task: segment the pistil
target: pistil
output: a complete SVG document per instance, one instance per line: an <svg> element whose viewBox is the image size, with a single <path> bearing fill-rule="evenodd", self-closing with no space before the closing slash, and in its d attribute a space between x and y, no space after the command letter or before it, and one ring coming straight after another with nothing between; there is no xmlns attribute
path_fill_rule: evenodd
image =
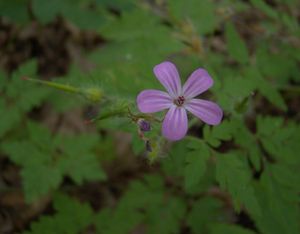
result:
<svg viewBox="0 0 300 234"><path fill-rule="evenodd" d="M174 100L174 104L178 106L182 106L184 104L185 100L184 96L179 96L178 98Z"/></svg>

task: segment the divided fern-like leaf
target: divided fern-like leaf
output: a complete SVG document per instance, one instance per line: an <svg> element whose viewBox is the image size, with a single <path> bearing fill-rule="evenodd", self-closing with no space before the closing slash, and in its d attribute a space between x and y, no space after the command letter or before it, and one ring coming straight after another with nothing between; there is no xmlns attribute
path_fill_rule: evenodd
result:
<svg viewBox="0 0 300 234"><path fill-rule="evenodd" d="M67 196L63 194L56 194L54 197L54 207L56 212L53 216L48 215L42 216L39 220L32 223L30 227L30 231L24 232L24 234L38 234L42 233L47 234L54 234L52 233L61 234L78 234L90 225L93 221L93 212L88 204L81 203L74 199Z"/></svg>
<svg viewBox="0 0 300 234"><path fill-rule="evenodd" d="M185 157L186 163L184 171L185 181L185 185L186 189L189 189L197 185L204 174L205 173L207 161L210 156L210 150L208 146L204 143L198 142L197 148L195 148L191 151L185 154Z"/></svg>
<svg viewBox="0 0 300 234"><path fill-rule="evenodd" d="M83 135L76 137L67 137L65 136L52 139L48 129L42 127L32 122L28 123L29 140L15 141L9 141L2 143L1 148L14 162L22 167L21 172L25 196L27 202L32 202L47 194L52 190L57 189L62 181L64 176L70 176L77 184L81 184L85 180L102 180L106 178L104 173L100 166L98 161L92 151L97 143L98 139L95 135Z"/></svg>
<svg viewBox="0 0 300 234"><path fill-rule="evenodd" d="M0 73L0 78L3 79L0 86L0 92L3 96L0 101L0 138L4 135L21 121L22 117L29 111L33 109L31 108L37 107L45 100L49 93L49 90L43 88L27 82L21 79L24 76L35 76L36 72L36 61L32 60L20 66L18 70L13 73L9 80L4 74Z"/></svg>
<svg viewBox="0 0 300 234"><path fill-rule="evenodd" d="M180 199L171 196L166 198L161 178L153 175L154 176L146 176L144 183L140 181L135 181L130 184L129 188L119 202L117 206L113 211L106 208L100 211L96 219L96 227L99 232L104 232L108 234L119 234L128 233L136 228L140 224L146 225L145 226L146 233L160 233L165 234L178 233L180 221L182 219L186 209L184 202Z"/></svg>
<svg viewBox="0 0 300 234"><path fill-rule="evenodd" d="M228 191L232 197L233 201L234 208L239 212L241 210L241 206L244 205L247 209L251 208L256 214L260 215L260 208L257 201L251 181L251 174L246 164L245 166L245 160L241 160L242 155L237 152L231 152L226 154L218 154L216 168L216 179L219 183L222 189L224 189Z"/></svg>
<svg viewBox="0 0 300 234"><path fill-rule="evenodd" d="M227 43L227 47L229 55L236 61L242 64L246 64L247 63L249 59L248 50L244 42L241 37L236 30L234 25L231 23L227 23L226 25L225 34Z"/></svg>

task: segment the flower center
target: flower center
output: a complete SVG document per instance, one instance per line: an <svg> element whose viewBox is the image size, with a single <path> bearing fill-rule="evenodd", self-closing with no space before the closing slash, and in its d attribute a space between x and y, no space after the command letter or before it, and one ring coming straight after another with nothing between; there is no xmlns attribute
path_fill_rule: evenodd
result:
<svg viewBox="0 0 300 234"><path fill-rule="evenodd" d="M180 106L182 106L184 104L185 100L184 96L180 96L176 99L173 100L175 101L173 101L175 105Z"/></svg>

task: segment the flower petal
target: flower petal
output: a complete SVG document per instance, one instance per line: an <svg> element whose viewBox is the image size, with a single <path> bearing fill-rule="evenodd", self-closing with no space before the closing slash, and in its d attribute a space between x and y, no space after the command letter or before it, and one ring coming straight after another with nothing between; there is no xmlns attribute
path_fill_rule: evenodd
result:
<svg viewBox="0 0 300 234"><path fill-rule="evenodd" d="M210 125L218 125L221 121L223 116L223 112L221 108L215 103L208 101L200 99L191 99L185 106L185 108L197 117L206 123Z"/></svg>
<svg viewBox="0 0 300 234"><path fill-rule="evenodd" d="M137 97L137 102L138 108L141 112L146 113L151 113L161 111L161 110L169 108L172 104L172 100L168 93L162 91L156 90L143 90Z"/></svg>
<svg viewBox="0 0 300 234"><path fill-rule="evenodd" d="M163 122L162 129L162 134L168 139L174 141L182 139L186 134L188 129L188 122L186 110L184 108L173 105L169 110L166 115Z"/></svg>
<svg viewBox="0 0 300 234"><path fill-rule="evenodd" d="M202 93L208 89L213 85L213 80L205 69L200 68L196 70L191 74L186 82L183 87L183 95L187 98L193 98Z"/></svg>
<svg viewBox="0 0 300 234"><path fill-rule="evenodd" d="M180 95L181 91L181 83L180 79L179 74L176 67L173 63L166 61L155 66L153 70L155 75L160 82L166 89L170 95L174 98L175 98Z"/></svg>

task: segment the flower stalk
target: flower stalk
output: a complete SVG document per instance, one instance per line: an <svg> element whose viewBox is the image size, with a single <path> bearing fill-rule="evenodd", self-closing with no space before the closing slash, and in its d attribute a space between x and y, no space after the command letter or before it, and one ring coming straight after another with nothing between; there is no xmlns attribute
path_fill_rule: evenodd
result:
<svg viewBox="0 0 300 234"><path fill-rule="evenodd" d="M27 78L29 77L24 77L21 79L28 81L43 85L67 92L72 93L79 94L83 96L90 101L94 102L98 102L102 101L103 95L103 93L101 89L97 87L87 88L80 88L69 85L59 83L51 81L46 81L37 79Z"/></svg>
<svg viewBox="0 0 300 234"><path fill-rule="evenodd" d="M24 77L21 79L28 81L43 85L44 85L57 89L62 90L66 92L75 93L80 93L80 88L79 88L72 86L58 83L50 81L46 81L42 80L29 78L28 77Z"/></svg>

